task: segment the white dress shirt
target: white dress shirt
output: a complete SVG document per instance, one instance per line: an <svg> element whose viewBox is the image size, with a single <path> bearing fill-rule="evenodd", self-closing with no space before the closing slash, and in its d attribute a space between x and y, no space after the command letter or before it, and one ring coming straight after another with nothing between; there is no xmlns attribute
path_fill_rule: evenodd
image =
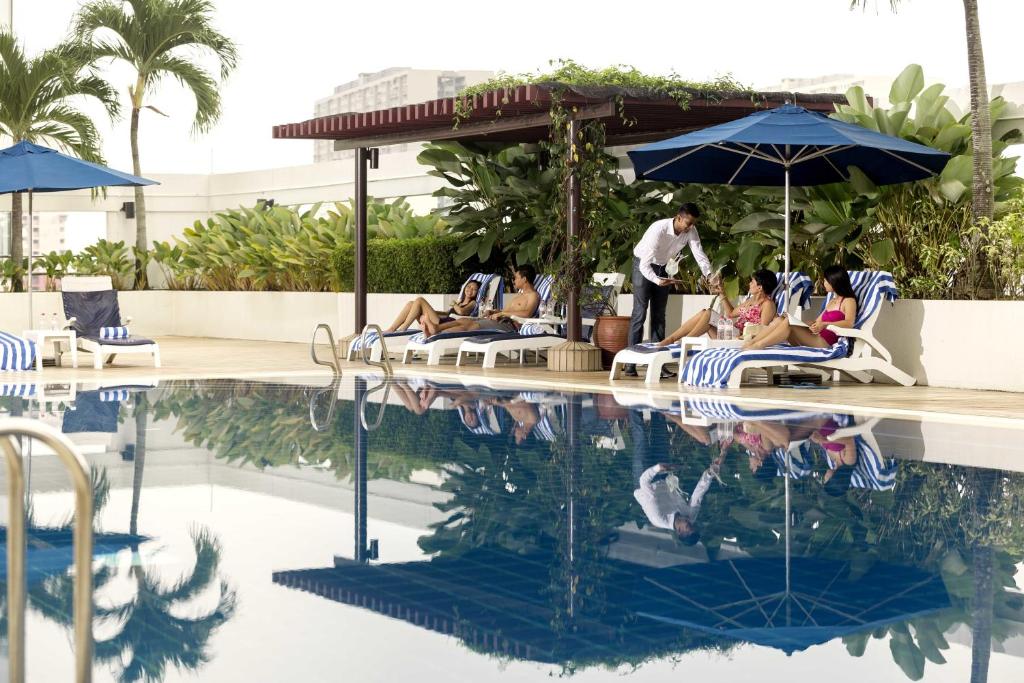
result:
<svg viewBox="0 0 1024 683"><path fill-rule="evenodd" d="M660 464L647 469L640 477L639 488L634 491L634 497L640 504L645 514L655 527L673 530L675 515L680 514L693 523L698 515L703 497L711 484L713 477L708 471L704 473L687 502L677 487L669 485L668 478L652 481L657 474L667 471Z"/></svg>
<svg viewBox="0 0 1024 683"><path fill-rule="evenodd" d="M667 218L652 223L634 249L634 254L640 261L640 270L646 279L657 284L661 278L654 272L652 265L664 266L678 255L684 245L688 243L692 253L705 277L711 273L711 264L704 252L696 228L692 227L683 233L676 235L673 226L674 218Z"/></svg>

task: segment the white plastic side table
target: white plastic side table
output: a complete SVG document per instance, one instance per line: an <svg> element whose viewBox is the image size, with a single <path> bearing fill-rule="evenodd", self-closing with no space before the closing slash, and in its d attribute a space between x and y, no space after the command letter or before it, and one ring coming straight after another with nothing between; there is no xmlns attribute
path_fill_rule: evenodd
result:
<svg viewBox="0 0 1024 683"><path fill-rule="evenodd" d="M61 348L63 343L67 342L71 355L72 367L77 369L77 342L76 333L72 328L62 330L24 330L22 336L34 342L41 349L47 341L52 341L56 366L62 366ZM43 367L42 353L38 352L36 358L37 370L41 371Z"/></svg>

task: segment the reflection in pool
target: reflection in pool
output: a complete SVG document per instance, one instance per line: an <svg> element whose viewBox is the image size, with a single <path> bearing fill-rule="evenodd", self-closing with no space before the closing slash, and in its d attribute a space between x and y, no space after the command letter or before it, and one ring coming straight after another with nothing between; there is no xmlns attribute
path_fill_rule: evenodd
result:
<svg viewBox="0 0 1024 683"><path fill-rule="evenodd" d="M252 679L336 680L341 664L359 680L384 680L403 674L441 680L485 676L529 681L557 673L596 678L608 670L643 680L667 680L713 668L728 679L757 674L772 651L789 657L770 661L790 678L817 680L824 665L834 679L1004 680L1019 670L1024 604L1016 577L1024 552L1021 518L1024 484L1014 425L980 427L905 421L771 406L746 406L707 396L661 400L636 394L620 396L508 390L421 381L348 380L331 386L221 380L71 390L59 401L6 397L2 406L11 413L39 413L93 451L98 501L96 653L99 680ZM34 522L30 560L40 567L31 580L35 618L65 627L70 623L69 555L56 562L60 524ZM46 455L34 455L36 501L54 516L71 506ZM57 650L53 664L70 661L66 639L49 629L35 647L30 624L30 673L48 666L31 648ZM418 654L408 663L386 656L397 638Z"/></svg>

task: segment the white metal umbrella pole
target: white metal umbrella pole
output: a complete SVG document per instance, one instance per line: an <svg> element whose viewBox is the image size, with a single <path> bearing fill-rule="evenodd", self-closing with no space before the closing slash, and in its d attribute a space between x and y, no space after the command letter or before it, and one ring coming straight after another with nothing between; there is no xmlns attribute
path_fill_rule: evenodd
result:
<svg viewBox="0 0 1024 683"><path fill-rule="evenodd" d="M785 280L784 315L788 315L789 307L790 285L790 225L791 221L790 210L790 163L787 158L784 168L784 175L785 179L784 184L785 189L784 224L785 243L784 250L784 274Z"/></svg>
<svg viewBox="0 0 1024 683"><path fill-rule="evenodd" d="M28 229L29 255L27 273L27 278L28 282L27 286L29 317L28 324L26 329L34 329L33 324L33 314L32 293L33 289L32 276L32 264L34 256L33 233L33 193L31 189L28 190ZM42 350L37 347L37 352Z"/></svg>
<svg viewBox="0 0 1024 683"><path fill-rule="evenodd" d="M790 625L791 616L790 611L791 579L791 546L790 537L791 515L790 482L791 470L791 453L788 447L785 454L784 490L785 492L785 522L784 526L785 540L785 594L786 606L787 626Z"/></svg>

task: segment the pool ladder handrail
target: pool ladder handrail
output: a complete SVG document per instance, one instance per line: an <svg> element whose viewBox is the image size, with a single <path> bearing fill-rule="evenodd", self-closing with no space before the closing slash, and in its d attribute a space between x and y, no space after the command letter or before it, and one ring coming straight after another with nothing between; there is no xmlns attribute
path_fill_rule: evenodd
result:
<svg viewBox="0 0 1024 683"><path fill-rule="evenodd" d="M8 474L9 526L7 538L8 679L11 683L25 683L26 548L24 499L25 484L20 443L14 438L25 436L42 442L54 451L70 474L75 495L75 509L73 535L74 553L73 628L75 652L75 683L91 683L93 639L92 628L92 609L93 499L88 465L80 453L68 438L45 423L25 418L8 418L0 422L0 449L4 451Z"/></svg>
<svg viewBox="0 0 1024 683"><path fill-rule="evenodd" d="M365 391L362 396L359 407L359 414L362 426L369 432L375 431L380 428L390 394L390 388L391 384L387 377L383 383ZM377 415L372 425L367 421L366 414L366 405L371 394L382 389L384 392Z"/></svg>
<svg viewBox="0 0 1024 683"><path fill-rule="evenodd" d="M316 364L332 368L335 377L340 377L342 372L336 344L332 329L327 323L320 323L315 326L312 335L310 349L311 360ZM322 360L317 356L316 345L317 334L322 329L326 331L331 351L331 361L326 361Z"/></svg>
<svg viewBox="0 0 1024 683"><path fill-rule="evenodd" d="M310 397L309 404L309 416L311 425L316 432L322 432L326 431L332 422L338 398L339 384L338 377L328 386L314 391ZM328 393L332 394L327 412L326 419L322 421L318 419L316 410L320 399L323 395Z"/></svg>

